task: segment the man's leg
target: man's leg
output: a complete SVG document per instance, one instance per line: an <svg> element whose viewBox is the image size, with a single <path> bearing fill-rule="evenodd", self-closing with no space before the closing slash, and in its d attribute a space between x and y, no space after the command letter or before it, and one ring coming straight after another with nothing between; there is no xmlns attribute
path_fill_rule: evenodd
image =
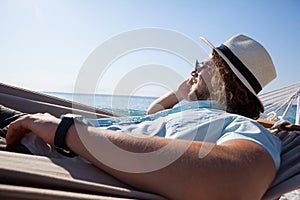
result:
<svg viewBox="0 0 300 200"><path fill-rule="evenodd" d="M0 150L22 153L31 154L31 153L24 145L19 142L11 146L7 147L6 145L6 141L5 137L7 132L8 126L8 125L19 117L23 115L24 115L24 113L5 107L1 105L0 106Z"/></svg>
<svg viewBox="0 0 300 200"><path fill-rule="evenodd" d="M24 114L20 112L3 106L1 104L0 106L0 128L2 129L8 125L13 121L15 120L20 116Z"/></svg>

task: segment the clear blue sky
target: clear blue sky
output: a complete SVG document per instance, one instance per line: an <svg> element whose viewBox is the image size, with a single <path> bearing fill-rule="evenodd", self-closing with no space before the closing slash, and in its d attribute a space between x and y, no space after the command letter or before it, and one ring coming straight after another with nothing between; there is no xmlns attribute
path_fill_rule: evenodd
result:
<svg viewBox="0 0 300 200"><path fill-rule="evenodd" d="M220 1L212 0L203 1L199 0L174 1L168 0L73 0L0 0L0 56L1 82L38 91L72 92L79 70L92 51L105 41L115 35L138 28L149 27L158 27L177 31L197 41L200 36L206 36L213 44L218 45L237 33L242 33L248 35L262 43L270 53L278 73L277 79L267 86L264 91L272 90L280 87L300 82L300 1L294 0L277 1L273 0L251 0L247 1L235 0ZM130 70L129 66L123 65L122 70ZM109 81L104 91L109 91Z"/></svg>

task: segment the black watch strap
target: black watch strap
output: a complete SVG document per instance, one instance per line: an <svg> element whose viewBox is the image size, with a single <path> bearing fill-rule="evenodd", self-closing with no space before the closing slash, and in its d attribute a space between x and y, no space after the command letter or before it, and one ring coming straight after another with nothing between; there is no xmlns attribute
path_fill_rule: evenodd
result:
<svg viewBox="0 0 300 200"><path fill-rule="evenodd" d="M66 133L67 135L68 130L73 123L74 125L74 117L70 117L64 116L58 126L56 130L55 136L54 139L54 147L57 152L65 156L70 157L74 157L78 155L72 151L71 150L65 143Z"/></svg>

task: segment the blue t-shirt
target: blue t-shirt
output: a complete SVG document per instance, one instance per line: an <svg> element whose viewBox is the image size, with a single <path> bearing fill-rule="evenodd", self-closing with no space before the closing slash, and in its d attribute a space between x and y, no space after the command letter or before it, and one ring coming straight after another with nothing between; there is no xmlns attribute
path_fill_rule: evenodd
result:
<svg viewBox="0 0 300 200"><path fill-rule="evenodd" d="M209 101L196 101L171 109L162 111L152 115L136 117L122 117L102 119L95 120L91 119L88 121L95 126L107 129L121 131L134 135L153 136L157 136L174 139L180 139L206 142L220 144L223 142L235 139L241 139L250 140L263 146L269 153L273 159L277 170L280 165L281 141L277 137L272 134L256 121L239 115L228 113L219 109L219 107L215 102Z"/></svg>

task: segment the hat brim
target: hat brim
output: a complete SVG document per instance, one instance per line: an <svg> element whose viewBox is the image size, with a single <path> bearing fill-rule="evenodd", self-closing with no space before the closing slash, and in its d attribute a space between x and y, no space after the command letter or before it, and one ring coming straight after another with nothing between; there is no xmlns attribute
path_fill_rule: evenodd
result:
<svg viewBox="0 0 300 200"><path fill-rule="evenodd" d="M236 68L222 52L217 49L214 45L205 38L204 37L200 37L201 41L207 45L209 47L217 52L226 62L230 67L232 70L236 75L244 84L249 91L255 96L260 104L261 107L264 111L264 107L263 104L254 91L248 82L240 73Z"/></svg>

